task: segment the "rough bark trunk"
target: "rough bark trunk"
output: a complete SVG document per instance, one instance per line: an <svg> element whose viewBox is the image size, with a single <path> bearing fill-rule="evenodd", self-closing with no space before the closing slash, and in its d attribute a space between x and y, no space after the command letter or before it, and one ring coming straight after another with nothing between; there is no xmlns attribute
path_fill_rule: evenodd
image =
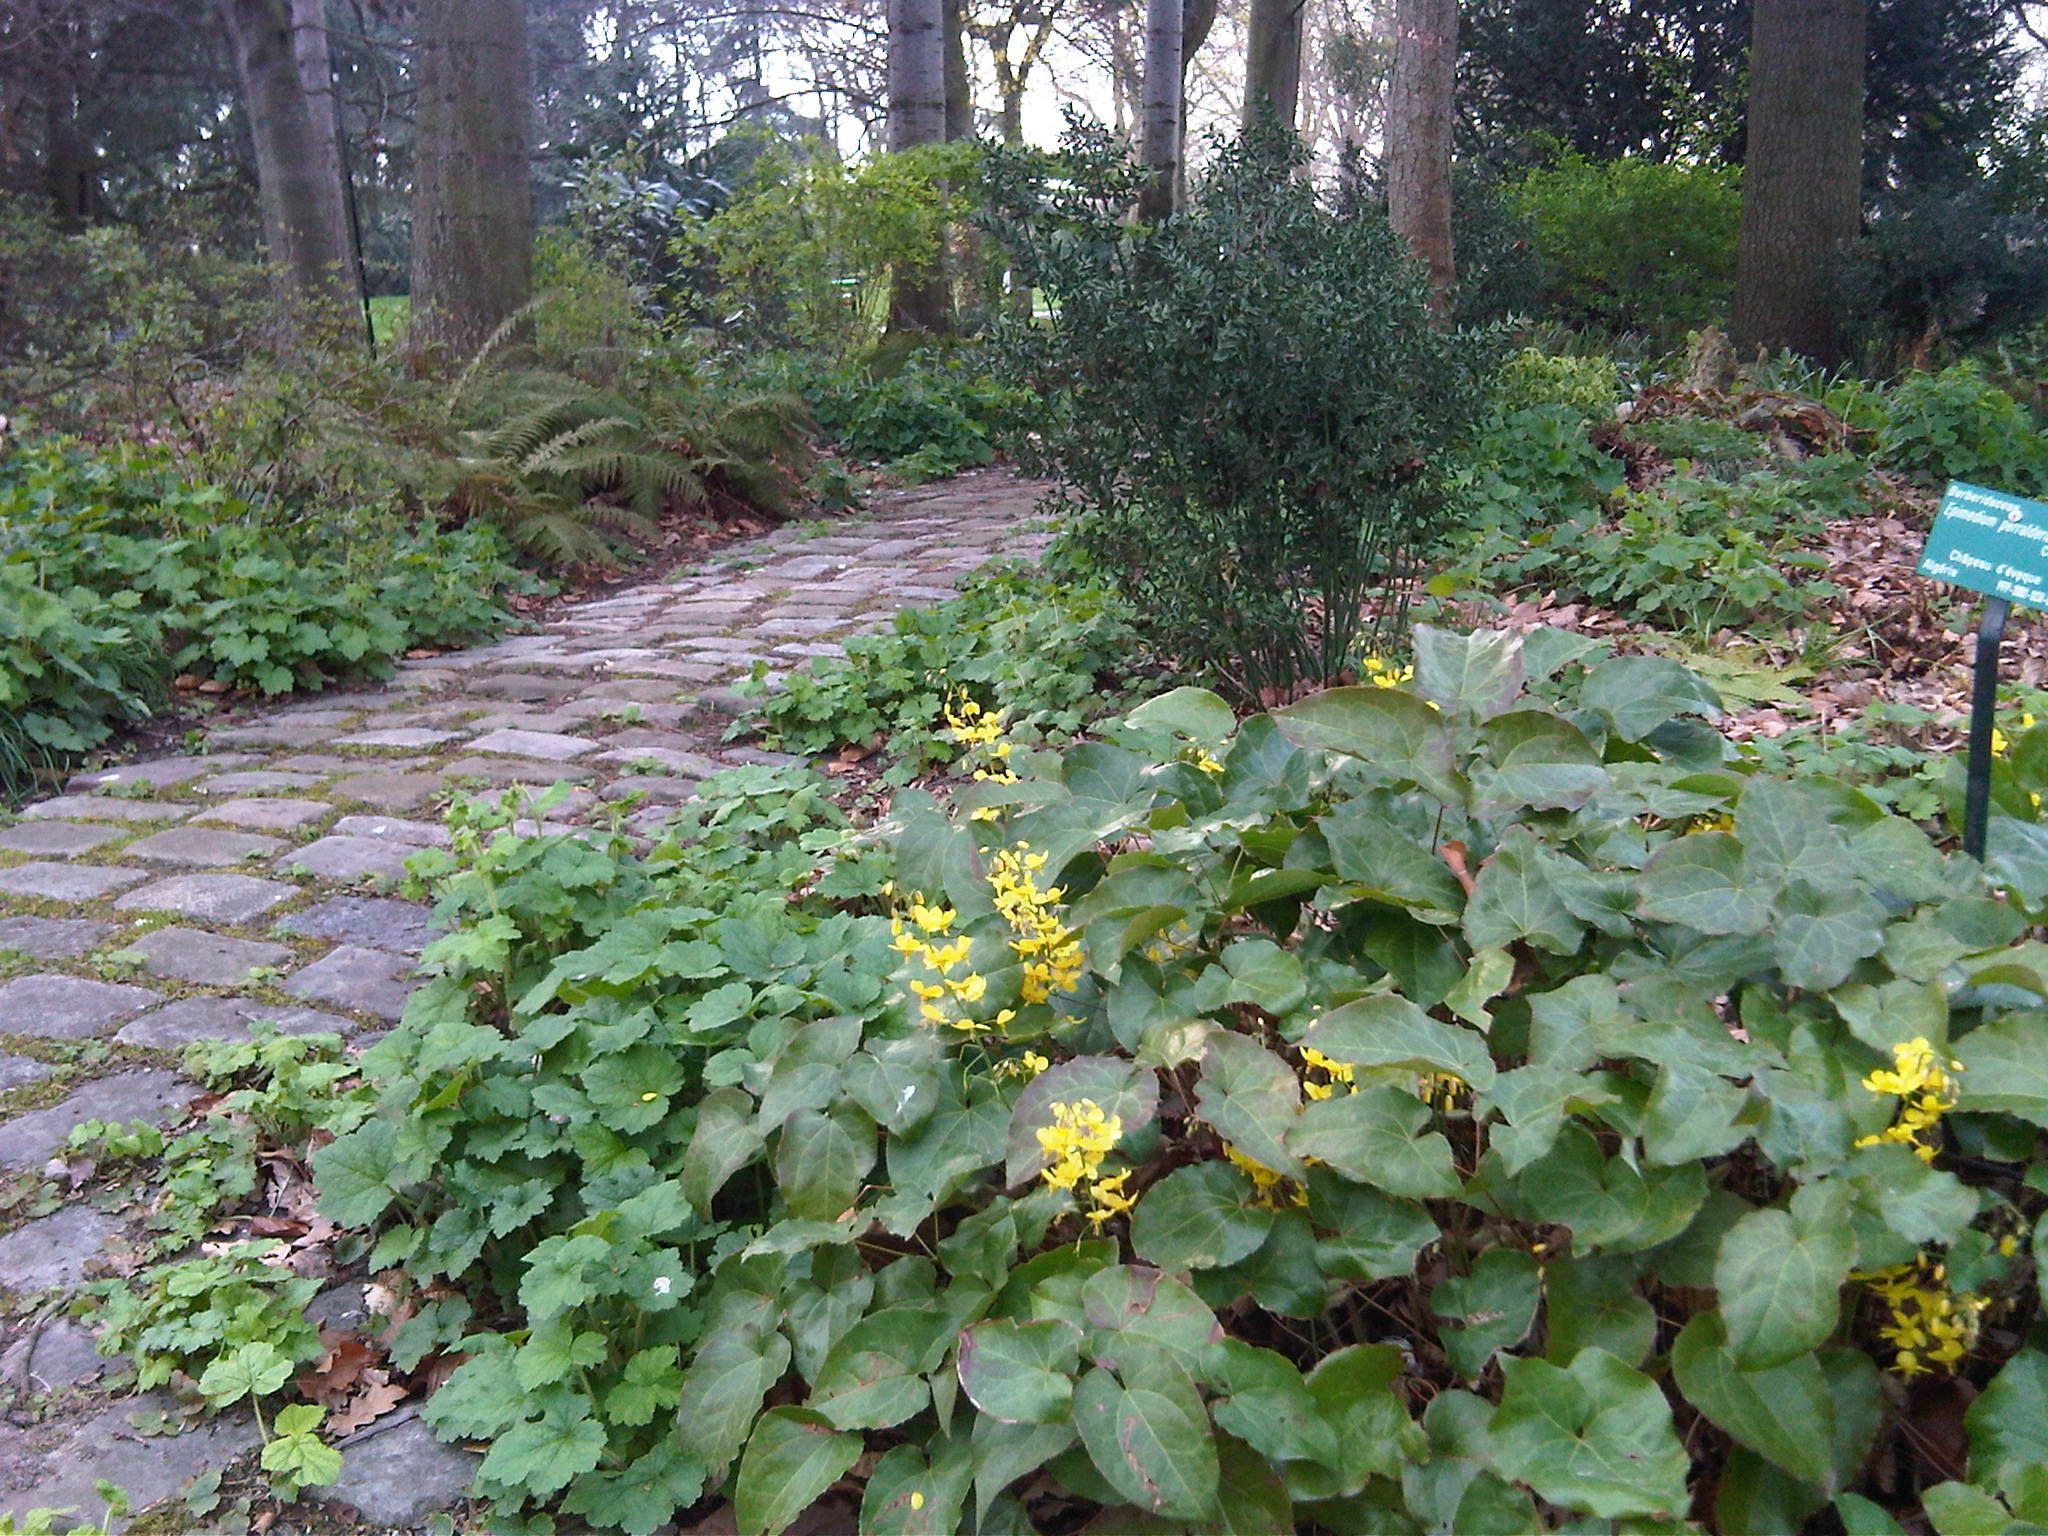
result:
<svg viewBox="0 0 2048 1536"><path fill-rule="evenodd" d="M43 179L59 228L77 230L94 217L98 206L98 181L93 153L76 125L74 96L68 91L53 90L45 103Z"/></svg>
<svg viewBox="0 0 2048 1536"><path fill-rule="evenodd" d="M888 103L888 146L892 152L945 141L947 125L946 0L889 0ZM951 328L951 308L946 284L938 271L897 271L894 284L889 330L941 333Z"/></svg>
<svg viewBox="0 0 2048 1536"><path fill-rule="evenodd" d="M331 305L352 304L357 292L336 132L331 78L328 74L324 15L299 0L219 0L243 88L255 150L265 235L270 258L282 275L289 294L298 300Z"/></svg>
<svg viewBox="0 0 2048 1536"><path fill-rule="evenodd" d="M1749 110L1734 321L1735 341L1741 350L1789 348L1831 365L1841 362L1848 349L1834 301L1834 266L1859 230L1864 79L1868 22L1866 0L1756 0L1752 33Z"/></svg>
<svg viewBox="0 0 2048 1536"><path fill-rule="evenodd" d="M419 90L413 210L412 309L409 334L415 346L438 345L457 355L472 352L529 299L531 286L532 218L529 173L532 95L524 0L434 0L420 11L415 72Z"/></svg>
<svg viewBox="0 0 2048 1536"><path fill-rule="evenodd" d="M967 62L965 0L944 0L945 87L944 137L949 142L974 137L972 82Z"/></svg>
<svg viewBox="0 0 2048 1536"><path fill-rule="evenodd" d="M1152 175L1140 198L1138 213L1141 219L1155 221L1170 217L1179 201L1184 109L1183 60L1184 17L1183 0L1146 0L1145 17L1144 83L1138 123L1140 162Z"/></svg>
<svg viewBox="0 0 2048 1536"><path fill-rule="evenodd" d="M1385 164L1390 221L1428 271L1432 307L1440 314L1447 312L1455 277L1451 204L1451 159L1458 13L1456 0L1398 0L1395 13L1395 37L1388 97Z"/></svg>
<svg viewBox="0 0 2048 1536"><path fill-rule="evenodd" d="M1251 128L1268 112L1289 129L1295 128L1299 91L1305 0L1252 0L1247 33L1246 84L1242 109L1242 127Z"/></svg>

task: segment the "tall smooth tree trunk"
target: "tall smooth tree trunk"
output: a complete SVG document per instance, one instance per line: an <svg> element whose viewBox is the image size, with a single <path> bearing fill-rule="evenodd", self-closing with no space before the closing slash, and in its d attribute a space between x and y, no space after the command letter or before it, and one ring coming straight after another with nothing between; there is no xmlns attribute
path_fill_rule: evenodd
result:
<svg viewBox="0 0 2048 1536"><path fill-rule="evenodd" d="M420 8L415 69L419 97L413 203L412 305L409 334L415 347L438 345L459 356L475 350L530 298L533 227L529 174L532 98L525 0L433 0Z"/></svg>
<svg viewBox="0 0 2048 1536"><path fill-rule="evenodd" d="M1735 342L1741 350L1789 348L1831 365L1840 362L1848 349L1834 300L1834 266L1857 234L1860 220L1862 130L1868 21L1866 0L1756 0L1752 30L1749 109L1734 319Z"/></svg>
<svg viewBox="0 0 2048 1536"><path fill-rule="evenodd" d="M887 89L888 147L892 152L944 141L946 125L945 0L888 0L889 31Z"/></svg>
<svg viewBox="0 0 2048 1536"><path fill-rule="evenodd" d="M1247 32L1246 83L1241 118L1243 128L1253 128L1268 112L1289 130L1295 128L1298 106L1305 0L1252 0Z"/></svg>
<svg viewBox="0 0 2048 1536"><path fill-rule="evenodd" d="M945 141L947 121L946 0L889 0L888 103L888 146L893 152ZM937 334L951 329L951 309L947 287L940 272L900 270L896 273L889 326L891 332L920 331Z"/></svg>
<svg viewBox="0 0 2048 1536"><path fill-rule="evenodd" d="M356 300L357 288L340 161L331 77L328 72L324 13L304 0L219 0L241 80L254 143L265 234L271 260L279 270L292 297L312 303L346 305Z"/></svg>
<svg viewBox="0 0 2048 1536"><path fill-rule="evenodd" d="M1388 92L1385 165L1390 221L1428 271L1432 308L1440 315L1448 311L1455 278L1452 218L1451 163L1458 19L1457 0L1397 0L1392 68Z"/></svg>
<svg viewBox="0 0 2048 1536"><path fill-rule="evenodd" d="M1139 158L1151 177L1140 196L1138 216L1149 221L1163 220L1171 215L1179 203L1185 102L1183 46L1185 27L1183 0L1146 0L1143 90L1138 121Z"/></svg>

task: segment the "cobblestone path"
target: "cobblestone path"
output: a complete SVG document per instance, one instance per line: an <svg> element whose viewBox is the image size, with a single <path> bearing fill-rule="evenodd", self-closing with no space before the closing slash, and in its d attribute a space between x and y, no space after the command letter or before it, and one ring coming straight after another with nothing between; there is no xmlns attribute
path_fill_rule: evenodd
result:
<svg viewBox="0 0 2048 1536"><path fill-rule="evenodd" d="M385 687L312 696L207 735L203 751L79 775L0 832L0 1173L42 1164L81 1120L177 1122L195 1088L175 1070L188 1041L245 1035L253 1018L296 1032L337 1031L357 1043L399 1018L428 929L427 909L388 894L412 852L446 841L437 812L461 791L573 782L571 799L549 815L568 824L636 791L646 798L630 819L645 828L689 796L697 779L724 766L780 758L720 741L735 705L729 686L759 660L787 669L908 608L950 597L962 575L995 554L1033 555L1043 539L1028 519L1038 486L989 471L885 498L861 517L790 526L723 551L692 573L577 605L536 632L405 664ZM116 1399L97 1387L106 1363L60 1304L122 1233L122 1213L81 1199L1 1235L0 1512L70 1504L96 1516L95 1478L121 1482L140 1508L256 1444L255 1425L230 1413L179 1435L141 1437L131 1419L168 1399ZM471 1457L438 1444L404 1409L348 1447L338 1496L373 1530L412 1528L467 1487ZM343 1286L309 1308L333 1323L356 1298Z"/></svg>

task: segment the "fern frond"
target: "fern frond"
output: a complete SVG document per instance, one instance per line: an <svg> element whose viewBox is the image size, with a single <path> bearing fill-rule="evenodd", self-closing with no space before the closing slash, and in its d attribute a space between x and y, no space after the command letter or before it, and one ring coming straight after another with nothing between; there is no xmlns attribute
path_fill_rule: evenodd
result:
<svg viewBox="0 0 2048 1536"><path fill-rule="evenodd" d="M459 374L448 396L444 414L451 420L458 416L462 402L472 383L492 365L500 348L531 318L537 306L538 300L531 300L516 309L494 328Z"/></svg>

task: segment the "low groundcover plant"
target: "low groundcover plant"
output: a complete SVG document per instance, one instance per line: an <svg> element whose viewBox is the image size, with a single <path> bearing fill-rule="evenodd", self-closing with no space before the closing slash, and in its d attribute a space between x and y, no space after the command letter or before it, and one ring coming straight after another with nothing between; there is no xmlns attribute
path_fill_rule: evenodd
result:
<svg viewBox="0 0 2048 1536"><path fill-rule="evenodd" d="M1748 772L1713 727L1715 695L1674 661L1608 654L1564 633L1458 635L1424 628L1400 685L1334 689L1240 722L1214 694L1179 688L1058 754L1018 748L945 805L906 789L879 826L851 827L811 790L794 821L755 798L721 802L649 854L606 840L495 838L446 882L434 978L366 1062L381 1107L314 1157L327 1213L377 1230L373 1267L401 1266L422 1299L400 1347L462 1359L425 1414L443 1437L491 1443L475 1483L501 1529L545 1529L543 1509L638 1533L726 1496L743 1531L780 1532L820 1497L856 1502L862 1531L1389 1531L1679 1528L1792 1531L1831 1504L1845 1529L1990 1530L2048 1518L2040 1427L2048 1386L2033 1260L2048 1112L2048 948L2028 937L2034 915L1912 824L1833 780ZM1929 1416L1962 1404L1967 1449L1928 1450Z"/></svg>

